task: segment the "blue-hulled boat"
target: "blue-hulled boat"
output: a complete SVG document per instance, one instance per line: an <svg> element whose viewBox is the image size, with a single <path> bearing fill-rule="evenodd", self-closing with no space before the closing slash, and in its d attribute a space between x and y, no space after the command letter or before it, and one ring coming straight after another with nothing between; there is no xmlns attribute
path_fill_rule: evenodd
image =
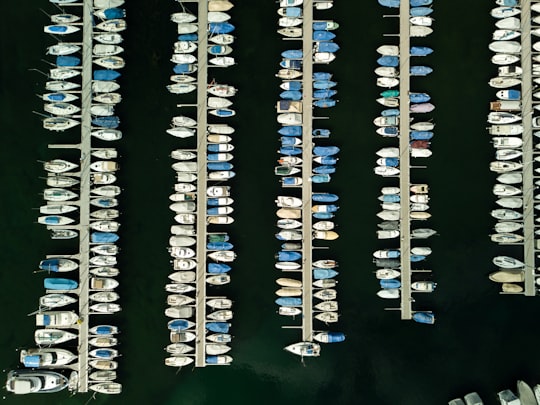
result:
<svg viewBox="0 0 540 405"><path fill-rule="evenodd" d="M73 290L78 287L78 283L73 280L62 278L44 278L44 288L48 290L59 290L57 291L66 290Z"/></svg>
<svg viewBox="0 0 540 405"><path fill-rule="evenodd" d="M232 250L234 246L233 245L232 243L228 242L210 242L208 243L207 244L207 249L210 250Z"/></svg>
<svg viewBox="0 0 540 405"><path fill-rule="evenodd" d="M434 133L430 131L411 131L410 134L410 139L413 140L427 140L431 139L434 135Z"/></svg>
<svg viewBox="0 0 540 405"><path fill-rule="evenodd" d="M414 103L422 103L427 102L432 98L426 93L410 93L409 97L411 102Z"/></svg>
<svg viewBox="0 0 540 405"><path fill-rule="evenodd" d="M216 154L211 153L209 154L207 154L207 160L210 161L221 161L223 153L214 153Z"/></svg>
<svg viewBox="0 0 540 405"><path fill-rule="evenodd" d="M232 170L233 166L234 166L232 163L228 162L208 162L207 165L208 170Z"/></svg>
<svg viewBox="0 0 540 405"><path fill-rule="evenodd" d="M312 216L317 219L330 219L334 217L335 216L333 213L329 212L317 212L312 214Z"/></svg>
<svg viewBox="0 0 540 405"><path fill-rule="evenodd" d="M321 165L323 166L318 166L313 168L312 170L314 173L321 174L330 174L335 173L336 169L334 166L328 165Z"/></svg>
<svg viewBox="0 0 540 405"><path fill-rule="evenodd" d="M184 319L174 319L170 321L169 321L167 325L169 330L174 331L182 331L191 328L195 325L194 323L188 320Z"/></svg>
<svg viewBox="0 0 540 405"><path fill-rule="evenodd" d="M422 16L426 16L430 15L433 11L433 9L429 7L411 7L410 10L410 16L413 17Z"/></svg>
<svg viewBox="0 0 540 405"><path fill-rule="evenodd" d="M330 80L332 77L332 73L326 72L314 72L313 75L313 79L314 81L321 80Z"/></svg>
<svg viewBox="0 0 540 405"><path fill-rule="evenodd" d="M337 94L337 92L336 90L326 89L322 89L318 90L315 90L313 93L313 98L316 99L321 99L330 98L333 96Z"/></svg>
<svg viewBox="0 0 540 405"><path fill-rule="evenodd" d="M426 259L426 256L424 255L416 255L412 254L410 257L410 261L413 262L418 262Z"/></svg>
<svg viewBox="0 0 540 405"><path fill-rule="evenodd" d="M211 22L208 26L208 31L210 35L225 34L227 34L234 31L235 29L234 25L230 23L226 22L222 22L216 23Z"/></svg>
<svg viewBox="0 0 540 405"><path fill-rule="evenodd" d="M381 111L381 116L385 117L390 116L399 116L400 114L400 110L398 109L385 109Z"/></svg>
<svg viewBox="0 0 540 405"><path fill-rule="evenodd" d="M119 236L115 233L109 232L92 232L90 236L92 244L93 243L113 243L119 240Z"/></svg>
<svg viewBox="0 0 540 405"><path fill-rule="evenodd" d="M288 69L301 70L302 68L302 60L290 59L284 59L278 64L283 68Z"/></svg>
<svg viewBox="0 0 540 405"><path fill-rule="evenodd" d="M311 181L318 184L321 183L329 183L331 179L331 176L328 174L316 174L312 176L311 177Z"/></svg>
<svg viewBox="0 0 540 405"><path fill-rule="evenodd" d="M412 317L413 320L419 323L428 324L434 324L435 322L435 318L434 314L427 312L415 312Z"/></svg>
<svg viewBox="0 0 540 405"><path fill-rule="evenodd" d="M345 339L345 334L341 332L333 332L327 331L329 332L323 332L317 333L314 337L315 340L322 343L334 343L343 342Z"/></svg>
<svg viewBox="0 0 540 405"><path fill-rule="evenodd" d="M380 96L384 98L399 97L399 90L393 90L395 89L390 90L390 89L388 90L384 90L384 91L380 93Z"/></svg>
<svg viewBox="0 0 540 405"><path fill-rule="evenodd" d="M220 274L229 272L231 270L231 266L228 265L224 263L208 263L207 269L208 273L213 274Z"/></svg>
<svg viewBox="0 0 540 405"><path fill-rule="evenodd" d="M281 147L290 146L298 145L299 138L293 137L281 136L283 137L280 137Z"/></svg>
<svg viewBox="0 0 540 405"><path fill-rule="evenodd" d="M338 159L332 156L323 156L325 157L320 157L316 158L316 162L320 164L327 165L334 165L337 163Z"/></svg>
<svg viewBox="0 0 540 405"><path fill-rule="evenodd" d="M381 280L380 281L379 279L381 288L386 289L390 289L399 288L401 287L401 283L399 280L393 279L383 279Z"/></svg>
<svg viewBox="0 0 540 405"><path fill-rule="evenodd" d="M327 193L314 193L312 196L312 200L316 202L334 202L339 200L339 196L335 194Z"/></svg>
<svg viewBox="0 0 540 405"><path fill-rule="evenodd" d="M331 30L337 28L337 24L332 22L322 21L315 21L314 23L313 21L312 27L313 31L326 30Z"/></svg>
<svg viewBox="0 0 540 405"><path fill-rule="evenodd" d="M301 60L303 57L303 51L301 50L285 50L287 51L283 51L281 54L282 57L288 59L297 59Z"/></svg>
<svg viewBox="0 0 540 405"><path fill-rule="evenodd" d="M313 149L313 154L317 156L331 156L336 154L340 151L339 147L335 146L315 146Z"/></svg>
<svg viewBox="0 0 540 405"><path fill-rule="evenodd" d="M287 87L282 87L283 89L292 90L301 90L302 88L302 82L297 80L292 80L294 81L287 81L285 82Z"/></svg>
<svg viewBox="0 0 540 405"><path fill-rule="evenodd" d="M295 17L297 18L302 16L302 8L298 7L283 7L284 14L281 16L288 17Z"/></svg>
<svg viewBox="0 0 540 405"><path fill-rule="evenodd" d="M197 70L197 66L198 65L194 64L182 63L184 64L176 64L173 68L174 73L177 74L181 74L192 73L196 71Z"/></svg>
<svg viewBox="0 0 540 405"><path fill-rule="evenodd" d="M281 128L278 131L279 134L285 136L301 136L302 134L302 126L285 126Z"/></svg>
<svg viewBox="0 0 540 405"><path fill-rule="evenodd" d="M279 251L275 256L276 260L279 261L293 261L300 260L302 257L301 253L292 251Z"/></svg>
<svg viewBox="0 0 540 405"><path fill-rule="evenodd" d="M412 7L427 6L432 4L433 0L410 0L410 6Z"/></svg>
<svg viewBox="0 0 540 405"><path fill-rule="evenodd" d="M336 86L337 84L338 83L333 81L327 80L317 80L313 82L313 88L315 89L319 89L323 90L325 89L329 89Z"/></svg>
<svg viewBox="0 0 540 405"><path fill-rule="evenodd" d="M386 195L382 195L380 199L383 202L400 202L400 195L398 194L384 194ZM388 159L387 157L386 159Z"/></svg>
<svg viewBox="0 0 540 405"><path fill-rule="evenodd" d="M72 56L61 55L56 57L56 65L59 67L70 67L79 66L81 62L81 59L77 57L73 56Z"/></svg>
<svg viewBox="0 0 540 405"><path fill-rule="evenodd" d="M412 46L410 49L410 56L426 56L432 53L433 51L433 49L429 47L423 46Z"/></svg>
<svg viewBox="0 0 540 405"><path fill-rule="evenodd" d="M220 212L221 211L222 211L219 206L213 206L215 207L211 207L207 208L207 214L210 215L221 215Z"/></svg>
<svg viewBox="0 0 540 405"><path fill-rule="evenodd" d="M336 105L336 100L330 99L320 99L314 101L313 104L315 107L324 108L328 108L332 107Z"/></svg>
<svg viewBox="0 0 540 405"><path fill-rule="evenodd" d="M313 275L314 279L318 280L323 279L329 279L333 278L339 274L336 270L330 269L315 268L314 270L313 268Z"/></svg>
<svg viewBox="0 0 540 405"><path fill-rule="evenodd" d="M320 52L327 52L334 53L340 49L339 45L337 43L331 42L318 42L317 45L317 51Z"/></svg>
<svg viewBox="0 0 540 405"><path fill-rule="evenodd" d="M211 152L217 153L222 151L223 150L221 145L224 145L222 144L213 144L209 143L208 145L207 143L207 149L210 153Z"/></svg>
<svg viewBox="0 0 540 405"><path fill-rule="evenodd" d="M207 322L206 325L206 329L212 332L217 333L228 333L230 328L230 323L224 322Z"/></svg>
<svg viewBox="0 0 540 405"><path fill-rule="evenodd" d="M397 158L381 158L383 163L383 166L396 167L400 166L399 165L399 159Z"/></svg>
<svg viewBox="0 0 540 405"><path fill-rule="evenodd" d="M386 7L395 8L399 8L400 4L400 0L378 0L379 4Z"/></svg>
<svg viewBox="0 0 540 405"><path fill-rule="evenodd" d="M125 10L121 8L107 8L109 9L101 10L99 13L99 17L100 17L106 20L124 18L126 15Z"/></svg>
<svg viewBox="0 0 540 405"><path fill-rule="evenodd" d="M286 100L293 100L297 101L302 99L302 92L297 90L287 90L280 93L280 98Z"/></svg>
<svg viewBox="0 0 540 405"><path fill-rule="evenodd" d="M116 79L122 75L118 72L114 70L108 69L100 69L98 70L94 70L93 73L93 79L95 80L108 81L112 81Z"/></svg>
<svg viewBox="0 0 540 405"><path fill-rule="evenodd" d="M410 75L415 76L425 76L431 73L433 70L432 68L425 66L410 66Z"/></svg>
<svg viewBox="0 0 540 405"><path fill-rule="evenodd" d="M302 304L302 299L298 297L280 297L275 300L276 304L280 306L301 306Z"/></svg>
<svg viewBox="0 0 540 405"><path fill-rule="evenodd" d="M323 137L327 138L330 136L331 132L329 129L315 129L312 131L312 135L315 137Z"/></svg>
<svg viewBox="0 0 540 405"><path fill-rule="evenodd" d="M329 31L322 31L318 30L320 31L313 31L313 34L312 39L315 41L328 41L333 39L337 36L335 34Z"/></svg>
<svg viewBox="0 0 540 405"><path fill-rule="evenodd" d="M285 147L281 147L278 152L283 155L297 155L302 154L302 149L298 147L290 146L283 146Z"/></svg>
<svg viewBox="0 0 540 405"><path fill-rule="evenodd" d="M91 123L95 126L106 128L109 128L113 129L118 127L120 122L119 117L115 116L104 116L100 117L96 117L92 118Z"/></svg>
<svg viewBox="0 0 540 405"><path fill-rule="evenodd" d="M177 36L178 41L198 41L198 34L194 33L189 33L191 34L182 34Z"/></svg>
<svg viewBox="0 0 540 405"><path fill-rule="evenodd" d="M377 63L381 66L392 67L398 67L399 65L399 57L397 56L383 55L377 59Z"/></svg>

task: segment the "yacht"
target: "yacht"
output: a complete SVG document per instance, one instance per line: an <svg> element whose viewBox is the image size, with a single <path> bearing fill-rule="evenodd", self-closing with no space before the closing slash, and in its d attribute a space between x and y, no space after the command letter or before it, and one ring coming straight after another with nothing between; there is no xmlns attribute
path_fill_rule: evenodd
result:
<svg viewBox="0 0 540 405"><path fill-rule="evenodd" d="M66 349L46 348L36 348L34 349L24 349L20 351L20 361L25 367L32 368L48 368L67 365L78 357Z"/></svg>
<svg viewBox="0 0 540 405"><path fill-rule="evenodd" d="M284 349L294 354L304 357L318 357L320 354L320 346L318 343L310 342L300 342L293 344L286 347Z"/></svg>
<svg viewBox="0 0 540 405"><path fill-rule="evenodd" d="M53 371L43 370L13 370L8 373L6 385L6 390L18 395L34 393L51 393L58 392L66 388L68 384L68 378L61 374Z"/></svg>

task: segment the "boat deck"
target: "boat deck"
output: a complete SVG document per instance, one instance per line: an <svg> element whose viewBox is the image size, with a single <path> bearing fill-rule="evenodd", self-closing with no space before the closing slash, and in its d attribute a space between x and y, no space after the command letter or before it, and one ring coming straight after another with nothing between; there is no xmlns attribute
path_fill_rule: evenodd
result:
<svg viewBox="0 0 540 405"><path fill-rule="evenodd" d="M523 252L525 267L524 295L529 296L536 296L535 277L535 258L534 191L535 191L534 180L533 154L534 146L532 123L533 109L532 100L533 84L532 80L531 39L531 1L523 1L521 4L521 48L522 86L521 90L522 104L523 145L522 149L523 153L522 157L524 165L522 176L523 176L523 211L524 225L523 229L524 241L524 252Z"/></svg>
<svg viewBox="0 0 540 405"><path fill-rule="evenodd" d="M399 177L400 199L400 211L401 215L400 222L401 298L401 320L408 320L412 319L411 274L410 252L411 248L410 229L411 222L410 217L410 154L409 143L410 121L410 104L409 100L410 86L410 6L408 1L400 1L399 25L400 29L399 42L400 55L399 60L400 81L399 86L399 108L400 112L399 127L400 173Z"/></svg>

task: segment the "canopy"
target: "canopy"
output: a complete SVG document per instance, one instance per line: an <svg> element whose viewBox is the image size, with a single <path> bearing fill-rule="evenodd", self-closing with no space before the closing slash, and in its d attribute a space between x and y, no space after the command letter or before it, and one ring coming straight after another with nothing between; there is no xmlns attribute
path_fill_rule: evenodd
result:
<svg viewBox="0 0 540 405"><path fill-rule="evenodd" d="M227 273L231 270L231 266L228 265L223 263L209 263L207 267L208 271L208 273L215 274Z"/></svg>
<svg viewBox="0 0 540 405"><path fill-rule="evenodd" d="M117 241L118 241L119 237L116 233L106 232L92 232L91 235L91 242L94 243L113 243Z"/></svg>
<svg viewBox="0 0 540 405"><path fill-rule="evenodd" d="M40 365L40 358L42 358L38 355L26 355L28 356L24 356L23 363L25 367L32 368L38 368Z"/></svg>
<svg viewBox="0 0 540 405"><path fill-rule="evenodd" d="M234 25L231 24L227 22L213 23L212 21L208 26L208 30L211 35L218 34L226 34L231 32L235 29Z"/></svg>
<svg viewBox="0 0 540 405"><path fill-rule="evenodd" d="M229 323L223 322L207 322L206 325L206 329L207 329L212 332L217 333L228 333L230 325Z"/></svg>
<svg viewBox="0 0 540 405"><path fill-rule="evenodd" d="M339 45L333 42L319 42L318 45L318 52L328 52L333 53L340 49Z"/></svg>
<svg viewBox="0 0 540 405"><path fill-rule="evenodd" d="M275 303L281 306L298 306L302 305L302 299L299 297L280 297L275 300Z"/></svg>
<svg viewBox="0 0 540 405"><path fill-rule="evenodd" d="M93 79L96 80L111 81L116 79L122 75L118 72L114 70L104 69L100 69L102 70L94 70L93 75Z"/></svg>
<svg viewBox="0 0 540 405"><path fill-rule="evenodd" d="M330 80L332 77L332 73L326 72L314 72L313 75L313 79L314 81L319 80Z"/></svg>
<svg viewBox="0 0 540 405"><path fill-rule="evenodd" d="M337 36L332 32L323 30L318 30L320 31L313 31L313 37L312 37L314 41L326 41L331 40Z"/></svg>
<svg viewBox="0 0 540 405"><path fill-rule="evenodd" d="M233 244L228 242L211 242L207 243L207 249L210 250L232 250L233 248Z"/></svg>
<svg viewBox="0 0 540 405"><path fill-rule="evenodd" d="M302 126L284 126L278 130L278 133L285 136L298 136L302 135Z"/></svg>
<svg viewBox="0 0 540 405"><path fill-rule="evenodd" d="M56 65L60 67L69 67L76 66L80 65L81 59L77 57L73 56L68 56L60 55L62 56L57 56L56 61Z"/></svg>
<svg viewBox="0 0 540 405"><path fill-rule="evenodd" d="M40 262L39 267L42 270L52 271L55 272L59 271L59 259L45 259Z"/></svg>
<svg viewBox="0 0 540 405"><path fill-rule="evenodd" d="M338 272L332 269L324 269L316 268L314 269L313 270L313 277L318 280L321 279L329 279L334 277L339 274Z"/></svg>

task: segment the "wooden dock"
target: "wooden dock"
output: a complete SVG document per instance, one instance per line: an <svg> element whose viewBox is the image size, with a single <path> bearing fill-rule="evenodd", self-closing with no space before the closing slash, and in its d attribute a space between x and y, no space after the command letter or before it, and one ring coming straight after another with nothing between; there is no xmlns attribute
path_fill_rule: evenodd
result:
<svg viewBox="0 0 540 405"><path fill-rule="evenodd" d="M205 354L206 292L206 272L207 262L206 258L207 220L207 98L208 72L208 55L207 51L208 39L208 23L207 19L208 11L208 1L198 1L198 49L197 56L198 60L197 81L197 161L198 165L197 180L197 212L196 235L196 256L197 260L196 275L196 295L195 332L197 337L195 343L195 367L206 367Z"/></svg>
<svg viewBox="0 0 540 405"><path fill-rule="evenodd" d="M532 124L533 110L532 99L533 85L532 81L531 40L531 1L521 1L521 49L522 85L521 89L522 105L523 144L522 149L523 153L522 157L524 165L522 174L523 178L523 220L524 250L523 254L525 266L524 295L529 296L536 296L535 275L535 254L534 193L535 189L534 180L534 155L533 157L534 144Z"/></svg>
<svg viewBox="0 0 540 405"><path fill-rule="evenodd" d="M306 1L303 7L303 31L302 46L304 58L303 63L302 89L303 93L302 138L302 199L303 203L302 216L302 287L302 341L313 341L313 294L312 288L313 282L312 261L312 214L311 210L312 204L312 185L311 178L312 174L313 144L312 140L313 118L313 36L313 5L311 1Z"/></svg>

